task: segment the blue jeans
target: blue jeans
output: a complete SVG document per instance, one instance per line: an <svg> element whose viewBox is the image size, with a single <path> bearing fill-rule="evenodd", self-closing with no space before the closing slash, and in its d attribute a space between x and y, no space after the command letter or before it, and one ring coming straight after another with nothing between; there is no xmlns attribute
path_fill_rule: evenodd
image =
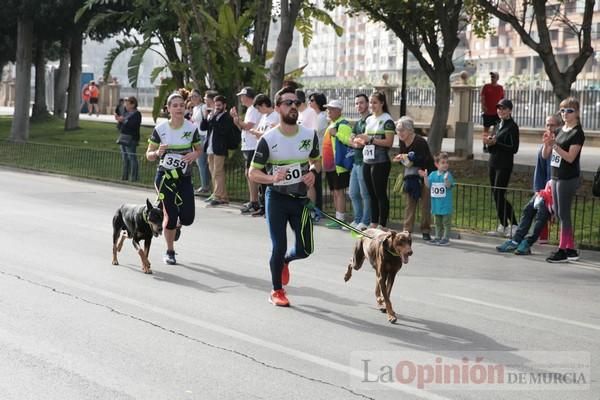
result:
<svg viewBox="0 0 600 400"><path fill-rule="evenodd" d="M204 151L197 160L197 164L198 166L201 183L201 189L209 190L211 186L211 178L210 171L208 165L208 156Z"/></svg>
<svg viewBox="0 0 600 400"><path fill-rule="evenodd" d="M359 164L354 164L350 176L349 194L352 204L354 215L354 221L356 224L361 223L368 226L371 221L371 208L370 197L363 173L363 163Z"/></svg>
<svg viewBox="0 0 600 400"><path fill-rule="evenodd" d="M123 163L122 176L121 180L128 180L131 172L131 181L137 181L139 177L139 170L137 156L136 152L137 144L135 142L130 145L120 145Z"/></svg>
<svg viewBox="0 0 600 400"><path fill-rule="evenodd" d="M312 253L314 247L312 234L313 228L309 210L305 207L306 199L293 197L281 194L268 187L266 191L266 218L272 243L272 252L269 264L270 266L273 289L278 290L282 288L281 277L284 263L288 263L294 260L306 258ZM288 222L294 232L295 236L295 246L288 251L286 230Z"/></svg>
<svg viewBox="0 0 600 400"><path fill-rule="evenodd" d="M526 238L530 246L534 244L538 240L540 233L550 218L550 214L545 204L545 203L540 204L539 209L534 208L534 202L536 197L535 194L525 206L522 211L521 219L516 232L512 240L519 243ZM532 224L533 222L534 224L533 230L530 236L526 236Z"/></svg>

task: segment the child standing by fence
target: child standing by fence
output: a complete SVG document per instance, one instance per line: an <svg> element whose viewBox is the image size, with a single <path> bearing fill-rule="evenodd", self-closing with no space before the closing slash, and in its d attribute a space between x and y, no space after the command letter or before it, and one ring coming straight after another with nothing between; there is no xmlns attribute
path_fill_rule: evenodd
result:
<svg viewBox="0 0 600 400"><path fill-rule="evenodd" d="M449 171L449 155L445 152L441 152L435 156L435 163L438 170L434 171L429 174L427 170L420 170L418 174L423 177L425 185L429 188L431 196L431 212L434 216L435 230L435 238L428 243L435 245L445 246L449 245L449 237L450 233L453 207L453 200L452 189L454 185L454 179L452 175Z"/></svg>

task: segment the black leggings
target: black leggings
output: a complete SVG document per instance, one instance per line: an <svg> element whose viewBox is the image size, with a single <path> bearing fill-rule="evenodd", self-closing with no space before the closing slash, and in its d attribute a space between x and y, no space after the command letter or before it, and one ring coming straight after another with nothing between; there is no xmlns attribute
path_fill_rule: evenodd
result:
<svg viewBox="0 0 600 400"><path fill-rule="evenodd" d="M155 185L157 192L162 193L162 197L161 202L164 212L168 218L166 229L175 229L178 224L178 222L185 226L193 224L195 216L195 204L192 180L191 176L182 176L175 180L171 179L166 179L162 183L164 173L160 171L156 174Z"/></svg>
<svg viewBox="0 0 600 400"><path fill-rule="evenodd" d="M373 164L364 164L363 173L368 192L371 198L371 219L372 223L380 225L384 227L387 226L387 222L389 215L390 202L387 193L388 180L391 168L391 161L386 161L388 162Z"/></svg>
<svg viewBox="0 0 600 400"><path fill-rule="evenodd" d="M518 225L513 208L509 201L506 198L506 188L508 185L512 172L512 168L497 168L489 167L489 173L490 185L493 186L492 193L496 206L497 216L501 224L506 227L512 225Z"/></svg>

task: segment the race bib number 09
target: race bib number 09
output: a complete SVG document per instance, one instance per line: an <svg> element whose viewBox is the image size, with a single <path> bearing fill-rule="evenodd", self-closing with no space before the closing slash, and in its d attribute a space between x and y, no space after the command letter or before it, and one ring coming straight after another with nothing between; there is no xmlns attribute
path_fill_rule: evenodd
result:
<svg viewBox="0 0 600 400"><path fill-rule="evenodd" d="M446 197L446 187L444 183L438 182L436 183L432 183L431 186L431 197L434 198L442 198Z"/></svg>
<svg viewBox="0 0 600 400"><path fill-rule="evenodd" d="M187 165L186 161L183 160L183 155L175 153L167 153L161 161L160 164L163 168L170 170L174 169L179 168L184 172L186 171Z"/></svg>
<svg viewBox="0 0 600 400"><path fill-rule="evenodd" d="M368 161L369 160L374 160L375 158L375 145L371 145L366 145L363 149L363 159Z"/></svg>
<svg viewBox="0 0 600 400"><path fill-rule="evenodd" d="M274 166L273 171L274 176L280 168L288 169L284 179L280 181L273 183L273 185L278 186L292 185L302 182L302 172L300 164L290 164L292 165L280 166Z"/></svg>

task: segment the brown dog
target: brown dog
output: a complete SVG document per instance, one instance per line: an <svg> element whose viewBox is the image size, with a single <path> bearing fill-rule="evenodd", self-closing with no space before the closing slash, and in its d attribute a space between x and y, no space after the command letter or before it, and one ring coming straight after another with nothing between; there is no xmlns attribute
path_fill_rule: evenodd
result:
<svg viewBox="0 0 600 400"><path fill-rule="evenodd" d="M413 254L411 246L412 240L410 233L408 232L385 231L377 229L368 229L363 232L366 236L361 237L356 243L354 247L353 256L343 279L347 282L352 277L352 268L359 271L366 257L376 271L376 282L375 293L378 307L382 312L386 312L388 317L388 321L392 323L396 322L397 318L391 304L390 297L396 274L401 268L403 263L408 263L409 257Z"/></svg>

